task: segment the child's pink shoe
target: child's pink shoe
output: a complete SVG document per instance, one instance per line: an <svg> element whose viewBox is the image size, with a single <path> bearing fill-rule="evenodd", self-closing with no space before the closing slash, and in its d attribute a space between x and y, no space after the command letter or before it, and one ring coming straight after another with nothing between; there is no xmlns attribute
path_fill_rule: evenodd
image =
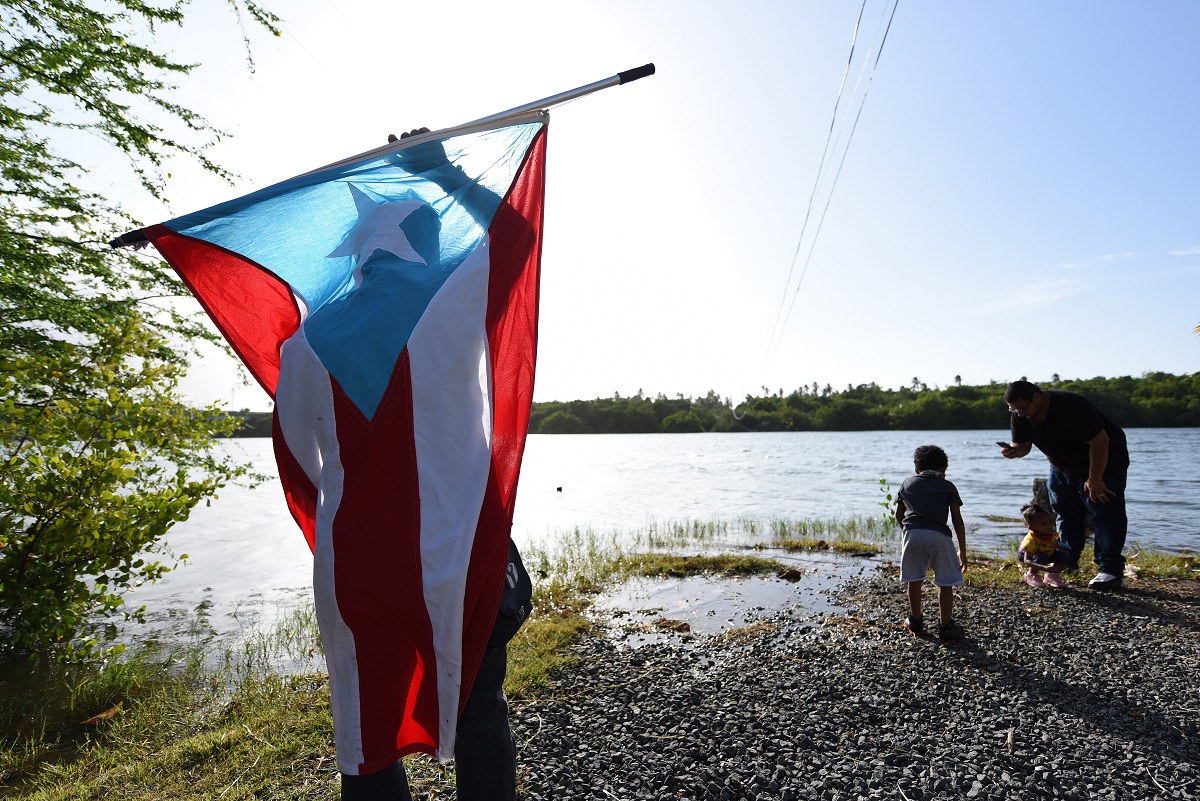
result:
<svg viewBox="0 0 1200 801"><path fill-rule="evenodd" d="M1044 583L1055 588L1064 588L1068 586L1068 584L1058 573L1047 573L1044 579Z"/></svg>
<svg viewBox="0 0 1200 801"><path fill-rule="evenodd" d="M1027 571L1024 576L1024 580L1029 586L1037 588L1044 588L1045 583L1038 573L1031 571Z"/></svg>

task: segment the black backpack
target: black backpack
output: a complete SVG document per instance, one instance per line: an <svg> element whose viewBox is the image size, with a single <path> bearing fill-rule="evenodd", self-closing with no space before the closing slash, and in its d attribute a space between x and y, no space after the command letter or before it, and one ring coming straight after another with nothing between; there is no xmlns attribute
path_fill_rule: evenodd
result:
<svg viewBox="0 0 1200 801"><path fill-rule="evenodd" d="M532 611L532 582L515 545L510 537L507 569L498 612L489 641L491 646L503 646L511 640Z"/></svg>

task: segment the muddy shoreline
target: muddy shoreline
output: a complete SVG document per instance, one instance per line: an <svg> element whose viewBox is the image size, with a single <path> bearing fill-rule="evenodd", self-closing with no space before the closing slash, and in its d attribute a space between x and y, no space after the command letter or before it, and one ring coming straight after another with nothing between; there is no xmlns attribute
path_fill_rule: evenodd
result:
<svg viewBox="0 0 1200 801"><path fill-rule="evenodd" d="M746 626L712 636L682 635L635 648L599 635L575 645L580 660L557 680L546 700L514 704L513 719L518 746L520 796L529 799L598 798L782 799L1092 799L1200 798L1200 582L1135 579L1119 594L1003 588L965 588L956 607L968 639L950 646L912 636L899 625L905 606L903 586L882 570L845 583L833 599L843 610L815 621L780 609Z"/></svg>

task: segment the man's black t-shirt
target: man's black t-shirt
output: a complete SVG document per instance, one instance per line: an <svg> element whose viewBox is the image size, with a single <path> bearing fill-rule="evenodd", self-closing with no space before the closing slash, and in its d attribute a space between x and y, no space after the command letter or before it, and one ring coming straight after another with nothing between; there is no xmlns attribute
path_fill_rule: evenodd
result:
<svg viewBox="0 0 1200 801"><path fill-rule="evenodd" d="M1103 430L1108 434L1109 443L1108 468L1127 469L1130 464L1126 437L1122 429L1112 422L1093 402L1075 393L1051 390L1042 390L1049 398L1048 415L1039 425L1012 412L1010 426L1013 443L1031 442L1045 454L1051 463L1075 477L1087 479L1089 470L1089 441Z"/></svg>

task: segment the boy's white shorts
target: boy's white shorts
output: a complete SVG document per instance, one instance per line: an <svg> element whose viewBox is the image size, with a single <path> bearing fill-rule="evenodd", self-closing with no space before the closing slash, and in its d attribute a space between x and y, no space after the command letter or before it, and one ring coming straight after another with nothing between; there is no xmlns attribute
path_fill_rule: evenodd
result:
<svg viewBox="0 0 1200 801"><path fill-rule="evenodd" d="M901 569L901 581L907 583L924 580L930 568L934 570L934 583L938 586L962 586L964 582L956 549L952 538L937 531L916 529L904 532L902 539L900 563Z"/></svg>

